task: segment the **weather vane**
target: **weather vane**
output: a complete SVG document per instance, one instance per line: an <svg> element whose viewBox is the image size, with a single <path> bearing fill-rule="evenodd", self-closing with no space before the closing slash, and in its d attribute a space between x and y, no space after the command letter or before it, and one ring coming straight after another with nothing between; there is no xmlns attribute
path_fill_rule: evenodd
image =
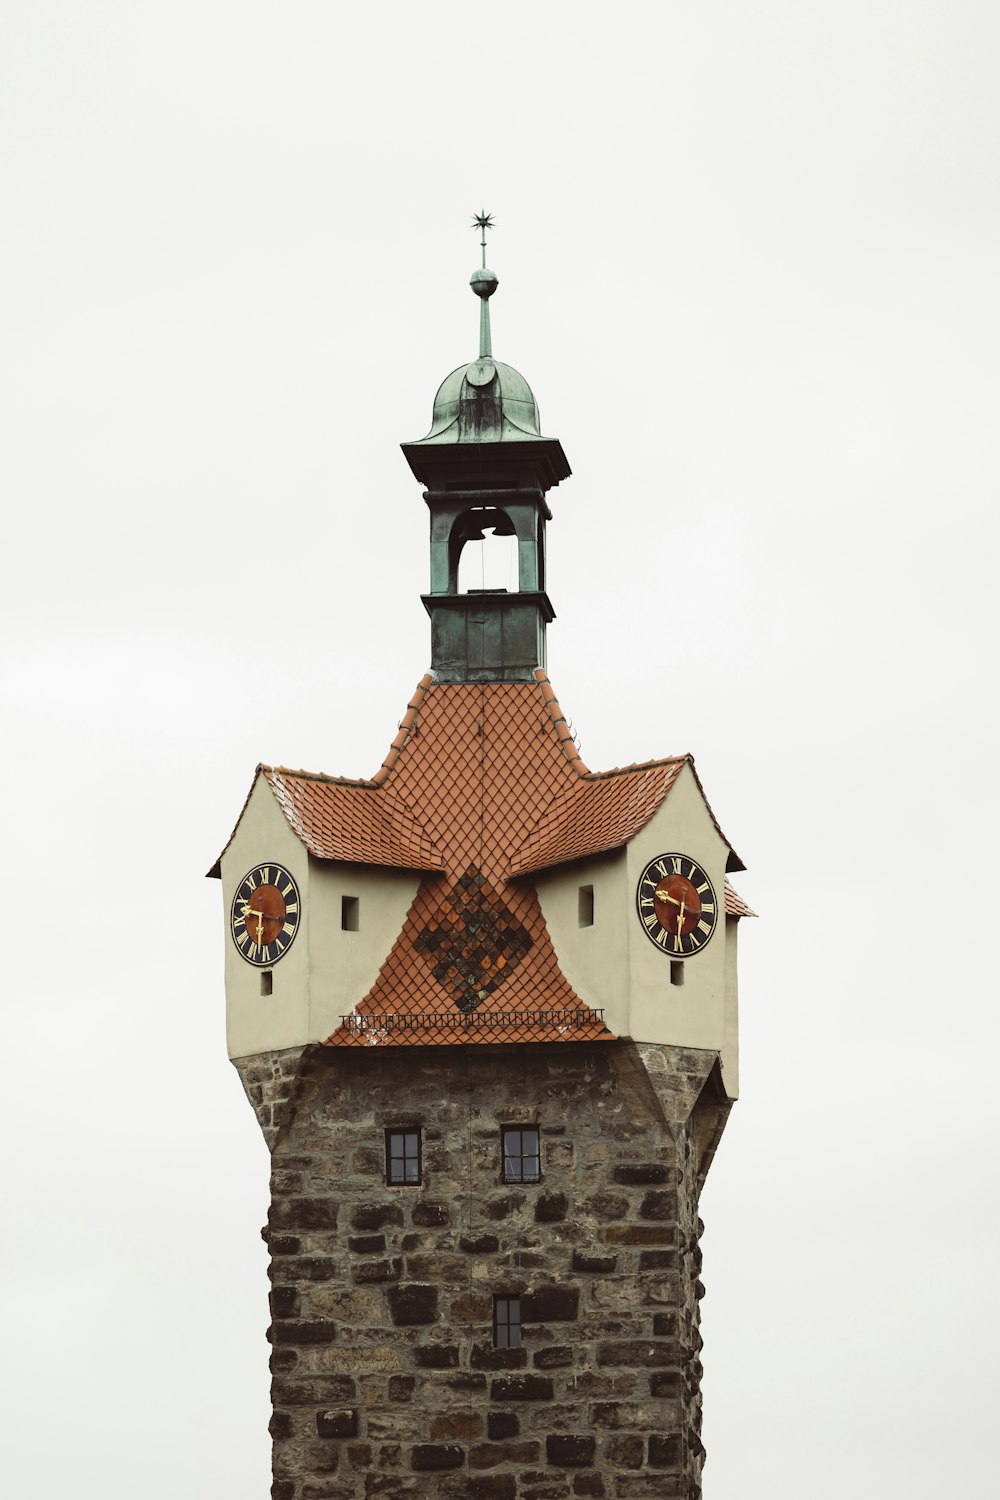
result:
<svg viewBox="0 0 1000 1500"><path fill-rule="evenodd" d="M496 226L492 214L483 210L473 217L473 226L479 228L482 233L481 243L482 251L482 268L486 269L486 230Z"/></svg>

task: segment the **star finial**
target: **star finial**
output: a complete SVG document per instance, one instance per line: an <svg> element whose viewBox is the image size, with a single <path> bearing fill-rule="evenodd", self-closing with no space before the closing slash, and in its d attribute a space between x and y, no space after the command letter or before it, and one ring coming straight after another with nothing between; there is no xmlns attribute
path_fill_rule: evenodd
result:
<svg viewBox="0 0 1000 1500"><path fill-rule="evenodd" d="M482 209L479 214L473 216L473 227L481 229L482 267L486 269L486 230L496 226L492 215Z"/></svg>

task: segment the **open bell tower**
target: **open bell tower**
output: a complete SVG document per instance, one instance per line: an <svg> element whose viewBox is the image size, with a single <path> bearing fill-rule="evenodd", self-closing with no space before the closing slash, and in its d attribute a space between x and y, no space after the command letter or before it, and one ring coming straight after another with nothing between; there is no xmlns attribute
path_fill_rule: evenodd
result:
<svg viewBox="0 0 1000 1500"><path fill-rule="evenodd" d="M545 527L551 516L546 493L572 472L559 441L541 436L537 404L529 384L517 370L493 359L489 301L499 285L496 275L485 266L485 224L483 228L483 265L471 277L472 289L481 300L479 357L455 369L442 383L435 397L431 429L425 438L401 446L415 477L426 486L424 497L430 512L430 591L421 597L431 620L432 670L441 681L528 681L535 669L546 665L545 629L555 615L545 587ZM459 562L463 548L488 532L517 539L517 589L491 588L458 593Z"/></svg>
<svg viewBox="0 0 1000 1500"><path fill-rule="evenodd" d="M378 771L364 780L260 764L230 839L210 872L224 887L228 1048L272 1156L271 1205L264 1235L271 1256L272 1500L633 1500L660 1495L699 1500L702 1476L699 1196L738 1089L737 936L748 909L728 879L744 867L710 807L690 754L677 754L599 773L586 767L545 671L547 494L571 473L559 441L541 435L535 396L520 373L493 359L488 301L498 281L485 265L485 213L483 263L471 283L481 302L479 355L440 384L427 437L402 446L429 509L431 656ZM517 540L517 587L459 591L461 550L490 531Z"/></svg>

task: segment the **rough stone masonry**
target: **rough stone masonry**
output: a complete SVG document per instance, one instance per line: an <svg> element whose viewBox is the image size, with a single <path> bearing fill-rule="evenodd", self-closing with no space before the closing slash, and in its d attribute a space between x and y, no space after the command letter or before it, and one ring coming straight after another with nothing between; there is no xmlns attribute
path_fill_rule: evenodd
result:
<svg viewBox="0 0 1000 1500"><path fill-rule="evenodd" d="M273 1500L394 1500L423 1495L479 1500L564 1500L564 1496L697 1498L702 1493L699 1192L728 1112L715 1053L660 1045L613 1042L460 1047L337 1049L315 1046L241 1059L236 1063L273 1155L269 1224L263 1232L271 1253ZM503 1181L501 1129L505 1124L537 1127L542 1148L539 1182ZM400 1127L420 1129L423 1179L418 1187L386 1184L385 1131ZM494 1297L520 1298L522 1346L494 1347Z"/></svg>

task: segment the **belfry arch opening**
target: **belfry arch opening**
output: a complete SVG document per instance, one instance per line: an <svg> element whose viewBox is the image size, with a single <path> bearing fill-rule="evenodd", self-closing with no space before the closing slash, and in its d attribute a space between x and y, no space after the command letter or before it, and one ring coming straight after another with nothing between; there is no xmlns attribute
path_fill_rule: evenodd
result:
<svg viewBox="0 0 1000 1500"><path fill-rule="evenodd" d="M491 507L472 507L457 518L451 535L451 548L456 592L460 594L482 591L515 593L519 591L519 550L513 522L504 511Z"/></svg>

